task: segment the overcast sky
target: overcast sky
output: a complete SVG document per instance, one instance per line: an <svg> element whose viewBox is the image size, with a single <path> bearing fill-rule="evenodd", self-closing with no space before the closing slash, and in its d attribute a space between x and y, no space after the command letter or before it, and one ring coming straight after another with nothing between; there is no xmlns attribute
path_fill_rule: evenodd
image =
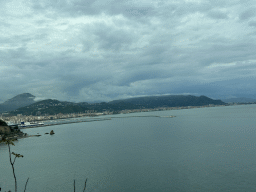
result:
<svg viewBox="0 0 256 192"><path fill-rule="evenodd" d="M256 98L256 2L248 0L148 0L133 1L129 0L36 0L0 0L0 103L21 93L30 93L39 98L52 98L69 101L108 101L123 98L148 95L179 94L204 95L213 98L225 98L245 96Z"/></svg>

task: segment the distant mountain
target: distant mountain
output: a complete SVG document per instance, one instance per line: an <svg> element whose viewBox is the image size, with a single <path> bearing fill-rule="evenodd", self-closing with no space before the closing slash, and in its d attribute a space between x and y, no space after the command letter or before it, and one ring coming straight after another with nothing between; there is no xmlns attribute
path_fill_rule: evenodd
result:
<svg viewBox="0 0 256 192"><path fill-rule="evenodd" d="M19 108L9 113L12 115L22 114L25 115L38 115L45 114L52 115L60 113L66 114L64 113L72 113L83 112L88 108L79 105L76 103L68 102L64 101L60 101L51 99L46 99L48 100L43 100L24 107Z"/></svg>
<svg viewBox="0 0 256 192"><path fill-rule="evenodd" d="M15 115L19 114L28 115L41 115L46 114L51 115L61 113L63 114L68 113L76 113L88 111L88 110L96 112L111 111L109 112L117 113L122 110L145 109L164 107L172 107L195 106L200 106L212 104L213 105L223 105L227 104L219 100L214 100L207 97L203 96L198 97L189 95L188 96L180 95L169 95L167 96L156 96L142 97L127 99L117 100L109 102L93 103L90 104L85 102L78 103L66 102L55 100L49 99L37 102L34 103L28 106L22 107L10 112L10 115Z"/></svg>
<svg viewBox="0 0 256 192"><path fill-rule="evenodd" d="M119 100L115 100L108 103L112 104L116 104L121 102L128 103L135 105L141 106L145 108L165 107L192 106L199 106L212 104L217 105L224 105L225 103L220 100L214 100L209 98L205 96L200 96L200 97L188 95L168 95L164 96L154 96L142 97Z"/></svg>
<svg viewBox="0 0 256 192"><path fill-rule="evenodd" d="M1 104L0 105L0 112L5 112L14 110L24 106L31 105L29 104L35 103L34 98L36 97L29 93L22 93L24 94L20 94L8 100Z"/></svg>
<svg viewBox="0 0 256 192"><path fill-rule="evenodd" d="M242 97L238 98L234 98L224 99L221 100L227 103L252 103L256 102L256 99L251 98L247 98Z"/></svg>

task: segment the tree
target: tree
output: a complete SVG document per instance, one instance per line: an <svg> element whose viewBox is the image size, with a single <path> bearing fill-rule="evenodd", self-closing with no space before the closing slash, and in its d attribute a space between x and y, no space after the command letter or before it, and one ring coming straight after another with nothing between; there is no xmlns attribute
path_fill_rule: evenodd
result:
<svg viewBox="0 0 256 192"><path fill-rule="evenodd" d="M10 145L11 145L15 146L13 142L15 140L11 140L7 139L5 135L4 135L1 141L0 142L1 143L6 143L4 144L8 145L9 153L9 157L10 163L12 167L13 174L15 183L15 192L17 192L17 179L15 174L15 170L14 166L16 158L20 158L21 156L23 159L23 155L12 152L11 153ZM25 186L24 192L26 191L26 188L29 178L28 178L26 183ZM14 155L15 156L14 160L12 160L12 156L10 155Z"/></svg>
<svg viewBox="0 0 256 192"><path fill-rule="evenodd" d="M0 126L8 126L6 122L0 119Z"/></svg>
<svg viewBox="0 0 256 192"><path fill-rule="evenodd" d="M25 157L22 155L17 153L11 152L10 145L11 145L15 146L16 145L12 142L16 140L14 139L7 139L6 135L5 134L2 136L2 140L0 140L0 143L4 143L8 146L9 152L9 157L10 163L12 167L13 175L15 183L15 192L17 192L17 180L15 172L14 163L15 165L16 158ZM6 122L2 120L0 120L0 127L1 125L4 126L8 126ZM27 183L28 185L29 178L28 178L25 185L24 192L26 191ZM86 190L86 186L87 180L86 178L84 187L83 192ZM75 179L74 181L74 192L75 192ZM14 159L12 159L12 155L14 155ZM54 133L52 129L53 135ZM11 192L10 190L7 192ZM0 189L1 191L1 187Z"/></svg>

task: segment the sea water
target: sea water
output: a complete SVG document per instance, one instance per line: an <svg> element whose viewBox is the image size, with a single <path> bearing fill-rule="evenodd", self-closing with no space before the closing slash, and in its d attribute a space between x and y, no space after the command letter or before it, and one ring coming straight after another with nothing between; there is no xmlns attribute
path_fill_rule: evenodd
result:
<svg viewBox="0 0 256 192"><path fill-rule="evenodd" d="M98 121L27 129L23 131L31 135L41 134L41 137L33 137L21 139L12 146L10 150L25 156L17 159L14 165L18 184L18 191L24 191L24 187L28 177L27 192L59 192L74 191L74 179L76 191L83 191L85 179L88 177L86 191L117 192L160 192L164 191L191 192L203 192L207 191L216 192L230 191L235 192L256 192L256 105L241 105L236 106L201 108L113 115L110 120ZM3 191L14 190L14 180L8 154L8 146L0 145L0 186ZM55 135L44 134L54 129ZM167 117L172 115L177 117L171 118Z"/></svg>

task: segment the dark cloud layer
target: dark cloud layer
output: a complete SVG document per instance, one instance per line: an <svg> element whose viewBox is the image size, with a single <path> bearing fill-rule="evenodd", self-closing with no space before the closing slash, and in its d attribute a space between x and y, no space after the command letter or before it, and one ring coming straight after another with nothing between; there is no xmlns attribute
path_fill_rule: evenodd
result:
<svg viewBox="0 0 256 192"><path fill-rule="evenodd" d="M255 1L225 0L214 1L206 0L159 1L101 0L96 1L86 0L73 0L53 1L47 0L29 1L0 1L0 15L2 19L0 25L0 75L1 85L0 103L20 93L28 92L40 98L56 98L61 100L78 101L107 101L122 98L147 95L176 94L183 94L204 95L214 98L222 98L244 96L255 97L254 85L256 73L256 15L254 10L256 5Z"/></svg>

